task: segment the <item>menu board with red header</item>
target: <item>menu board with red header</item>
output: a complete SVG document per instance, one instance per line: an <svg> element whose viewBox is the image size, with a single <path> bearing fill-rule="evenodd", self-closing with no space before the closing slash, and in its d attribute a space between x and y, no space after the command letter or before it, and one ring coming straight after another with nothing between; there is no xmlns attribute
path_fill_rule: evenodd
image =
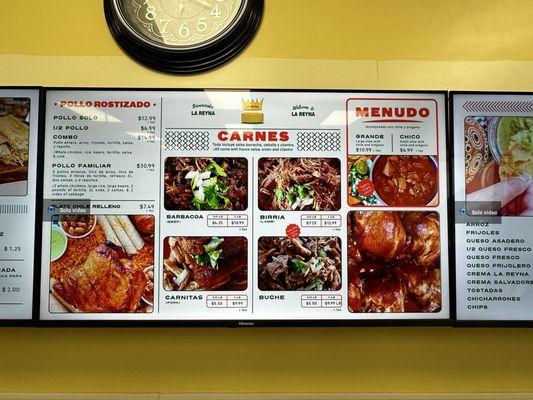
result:
<svg viewBox="0 0 533 400"><path fill-rule="evenodd" d="M209 90L173 91L61 89L47 90L44 135L44 171L40 319L48 321L119 321L230 322L243 325L289 321L324 321L348 323L364 320L447 320L450 315L449 293L446 146L446 93L437 92L373 92Z"/></svg>
<svg viewBox="0 0 533 400"><path fill-rule="evenodd" d="M533 94L521 93L454 93L453 101L455 221L457 317L458 321L476 322L533 321L533 178Z"/></svg>
<svg viewBox="0 0 533 400"><path fill-rule="evenodd" d="M19 88L0 88L0 320L31 320L32 314L35 229L36 196L37 178L36 180L39 115L39 103L40 93L39 89Z"/></svg>

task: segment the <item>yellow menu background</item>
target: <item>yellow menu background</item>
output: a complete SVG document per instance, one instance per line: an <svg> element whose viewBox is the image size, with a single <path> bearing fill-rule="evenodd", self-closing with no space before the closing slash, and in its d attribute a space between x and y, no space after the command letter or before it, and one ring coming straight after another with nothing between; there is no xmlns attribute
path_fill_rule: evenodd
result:
<svg viewBox="0 0 533 400"><path fill-rule="evenodd" d="M229 64L212 72L190 76L174 76L151 71L126 57L112 39L105 22L101 0L0 0L0 85L167 87L171 88L206 87L404 89L499 90L533 91L533 5L531 0L266 0L265 17L257 37L242 55ZM445 327L390 328L164 329L126 328L122 329L0 328L0 392L380 392L533 391L533 329L456 329Z"/></svg>

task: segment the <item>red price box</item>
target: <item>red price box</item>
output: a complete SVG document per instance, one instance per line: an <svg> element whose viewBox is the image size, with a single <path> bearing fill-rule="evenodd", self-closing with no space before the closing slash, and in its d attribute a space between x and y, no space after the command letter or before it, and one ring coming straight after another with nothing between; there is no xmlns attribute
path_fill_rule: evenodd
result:
<svg viewBox="0 0 533 400"><path fill-rule="evenodd" d="M248 296L242 295L208 295L206 298L206 304L207 308L248 308Z"/></svg>
<svg viewBox="0 0 533 400"><path fill-rule="evenodd" d="M341 215L335 214L322 214L320 215L302 215L301 220L301 227L342 227L342 219Z"/></svg>
<svg viewBox="0 0 533 400"><path fill-rule="evenodd" d="M342 295L303 295L301 298L301 308L338 308L342 307Z"/></svg>
<svg viewBox="0 0 533 400"><path fill-rule="evenodd" d="M215 214L211 214L207 216L207 223L208 227L248 227L248 215L234 214L223 215Z"/></svg>

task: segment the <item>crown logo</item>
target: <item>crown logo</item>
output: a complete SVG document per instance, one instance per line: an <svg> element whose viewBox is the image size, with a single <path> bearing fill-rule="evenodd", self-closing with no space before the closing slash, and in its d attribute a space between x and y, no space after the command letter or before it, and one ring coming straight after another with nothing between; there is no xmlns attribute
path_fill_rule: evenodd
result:
<svg viewBox="0 0 533 400"><path fill-rule="evenodd" d="M243 109L247 111L258 111L262 110L263 106L263 99L253 99L247 100L243 99L242 101L243 105Z"/></svg>

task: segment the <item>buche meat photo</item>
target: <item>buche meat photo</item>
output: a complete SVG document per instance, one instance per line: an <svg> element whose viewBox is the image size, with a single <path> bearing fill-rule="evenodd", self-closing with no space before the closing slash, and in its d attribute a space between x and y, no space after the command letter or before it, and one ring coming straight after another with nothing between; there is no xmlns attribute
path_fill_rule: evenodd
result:
<svg viewBox="0 0 533 400"><path fill-rule="evenodd" d="M294 238L282 237L260 237L259 242L258 260L259 276L259 289L265 291L292 291L296 290L307 291L333 291L340 290L342 285L341 272L341 240L336 237L311 237Z"/></svg>

